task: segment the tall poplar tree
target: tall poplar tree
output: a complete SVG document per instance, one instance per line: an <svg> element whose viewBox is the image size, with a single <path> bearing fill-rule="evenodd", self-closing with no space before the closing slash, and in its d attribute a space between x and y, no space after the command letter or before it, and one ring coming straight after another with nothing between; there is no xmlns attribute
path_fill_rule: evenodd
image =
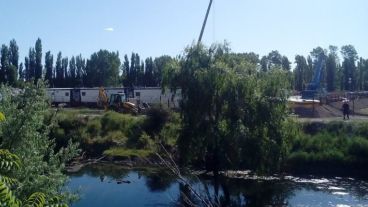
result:
<svg viewBox="0 0 368 207"><path fill-rule="evenodd" d="M69 80L70 79L69 83L70 87L75 87L76 81L76 61L74 56L70 59L69 64L69 70L70 76Z"/></svg>
<svg viewBox="0 0 368 207"><path fill-rule="evenodd" d="M61 87L62 84L64 80L64 74L62 66L62 54L60 51L57 56L56 64L55 68L56 72L56 77L55 86L57 87Z"/></svg>
<svg viewBox="0 0 368 207"><path fill-rule="evenodd" d="M9 69L10 64L9 59L9 50L8 48L4 43L1 48L1 62L0 79L0 83L7 83L7 73Z"/></svg>
<svg viewBox="0 0 368 207"><path fill-rule="evenodd" d="M341 47L341 52L343 59L342 68L343 66L343 75L344 89L347 90L355 90L357 82L356 67L355 63L358 58L357 52L354 47L355 46L350 45L346 45Z"/></svg>
<svg viewBox="0 0 368 207"><path fill-rule="evenodd" d="M85 59L83 59L81 55L78 55L76 58L76 86L84 86L84 81L83 81L85 73Z"/></svg>
<svg viewBox="0 0 368 207"><path fill-rule="evenodd" d="M33 80L35 79L35 75L36 63L36 53L34 48L30 48L29 51L29 62L28 79L29 77L28 81Z"/></svg>
<svg viewBox="0 0 368 207"><path fill-rule="evenodd" d="M38 38L35 45L35 83L40 79L42 79L42 45L41 40L42 39Z"/></svg>
<svg viewBox="0 0 368 207"><path fill-rule="evenodd" d="M53 79L54 78L53 75L54 74L53 67L53 56L49 50L47 53L46 51L45 60L45 69L46 71L45 76L45 80L47 80L50 86L54 86Z"/></svg>

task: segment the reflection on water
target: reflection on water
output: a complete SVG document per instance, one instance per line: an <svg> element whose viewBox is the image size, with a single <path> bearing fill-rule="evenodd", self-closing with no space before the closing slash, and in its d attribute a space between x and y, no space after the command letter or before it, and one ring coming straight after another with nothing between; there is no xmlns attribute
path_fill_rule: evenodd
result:
<svg viewBox="0 0 368 207"><path fill-rule="evenodd" d="M352 206L368 206L368 185L367 181L350 178L342 178L338 177L332 178L302 178L289 176L279 177L268 179L267 177L259 178L252 176L243 176L240 178L221 178L216 182L206 178L199 180L195 178L188 178L192 186L205 197L217 202L224 206L330 206L337 206L341 207ZM130 170L111 165L99 165L86 168L76 174L71 174L71 181L68 187L73 190L79 190L81 198L79 201L72 205L73 207L122 206L181 206L185 204L188 198L195 200L193 195L187 187L178 183L175 177L160 169L138 169Z"/></svg>

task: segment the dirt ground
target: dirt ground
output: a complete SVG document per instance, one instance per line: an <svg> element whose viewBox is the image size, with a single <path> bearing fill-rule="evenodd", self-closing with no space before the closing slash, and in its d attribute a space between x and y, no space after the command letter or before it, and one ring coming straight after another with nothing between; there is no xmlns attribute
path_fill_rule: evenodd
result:
<svg viewBox="0 0 368 207"><path fill-rule="evenodd" d="M342 111L342 103L341 101L339 102L332 102L332 103L315 106L314 110L312 109L308 109L298 108L294 110L295 114L297 115L298 119L303 120L314 119L322 121L325 120L329 121L334 120L338 120L342 119L343 116ZM350 107L352 119L361 120L368 120L368 98L360 98L362 99L357 99L349 102Z"/></svg>

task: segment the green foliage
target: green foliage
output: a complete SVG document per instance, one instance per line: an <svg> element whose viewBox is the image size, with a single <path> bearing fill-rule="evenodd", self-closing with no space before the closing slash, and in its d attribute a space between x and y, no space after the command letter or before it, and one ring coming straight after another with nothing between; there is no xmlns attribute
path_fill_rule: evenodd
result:
<svg viewBox="0 0 368 207"><path fill-rule="evenodd" d="M0 149L0 181L0 206L5 206L18 207L22 206L27 207L39 207L58 206L67 207L67 205L62 203L59 199L48 199L44 193L38 192L34 193L23 202L17 198L11 189L14 189L14 187L19 186L19 182L15 179L10 177L5 176L4 174L8 174L10 171L19 170L20 166L20 160L17 155L11 153L7 150Z"/></svg>
<svg viewBox="0 0 368 207"><path fill-rule="evenodd" d="M0 148L0 172L2 173L10 171L14 169L19 169L20 165L20 160L18 156L9 152L8 150L1 150Z"/></svg>
<svg viewBox="0 0 368 207"><path fill-rule="evenodd" d="M154 142L148 134L144 132L144 133L141 134L136 144L136 147L140 149L153 149L153 148L155 144Z"/></svg>
<svg viewBox="0 0 368 207"><path fill-rule="evenodd" d="M302 172L315 171L341 170L345 171L346 169L365 170L368 163L368 142L367 138L362 138L367 134L368 127L367 123L361 122L343 123L345 122L330 122L332 123L318 125L304 124L304 132L300 132L299 135L292 139L292 147L288 156L286 169L293 171L298 171Z"/></svg>
<svg viewBox="0 0 368 207"><path fill-rule="evenodd" d="M157 135L161 130L169 118L169 113L166 109L153 107L153 108L148 109L148 110L146 113L147 118L144 121L143 126L146 132L147 132L152 136Z"/></svg>
<svg viewBox="0 0 368 207"><path fill-rule="evenodd" d="M136 157L145 158L150 156L154 154L154 151L147 149L128 149L120 147L114 147L110 149L105 151L104 150L104 155L117 158L123 158Z"/></svg>
<svg viewBox="0 0 368 207"><path fill-rule="evenodd" d="M44 206L46 202L46 199L44 194L42 193L34 193L26 200L25 205L25 206L30 207L37 207Z"/></svg>
<svg viewBox="0 0 368 207"><path fill-rule="evenodd" d="M180 87L182 94L181 116L182 120L182 130L178 142L180 157L183 163L204 166L211 170L235 168L242 168L253 169L260 172L266 172L279 169L287 150L287 140L289 131L282 131L287 126L286 115L286 97L283 90L289 88L288 79L288 72L277 69L276 65L282 65L282 56L277 63L278 55L276 50L271 57L274 65L268 73L258 73L256 65L231 53L227 45L215 45L209 48L193 46L188 48L180 61L179 68L172 71L178 71L176 75L170 75L177 80L175 85L170 88Z"/></svg>
<svg viewBox="0 0 368 207"><path fill-rule="evenodd" d="M134 149L138 149L155 150L155 140L156 136L160 139L159 133L169 116L166 112L158 110L158 114L150 116L133 116L126 114L122 114L114 112L107 112L99 116L91 117L80 115L84 110L79 110L79 112L59 111L56 117L57 123L51 131L51 135L56 138L57 148L64 147L71 141L80 143L81 149L86 152L88 156L97 157L102 155L104 151L116 147ZM172 144L176 142L175 138L170 138ZM155 122L161 122L158 124Z"/></svg>
<svg viewBox="0 0 368 207"><path fill-rule="evenodd" d="M18 93L13 93L7 86L0 89L3 96L0 106L0 109L5 115L7 119L0 124L0 148L7 149L17 154L22 163L21 169L12 173L13 177L18 180L20 187L15 190L17 197L21 200L25 200L32 192L43 192L48 197L53 197L59 195L62 187L67 179L67 176L63 174L65 163L77 154L76 146L69 143L66 147L60 148L56 151L54 150L55 144L54 139L49 137L50 127L54 123L50 120L46 121L45 116L49 109L47 103L47 99L43 84L39 83L38 85L28 84ZM62 195L63 199L67 198Z"/></svg>
<svg viewBox="0 0 368 207"><path fill-rule="evenodd" d="M119 68L121 63L119 57L119 52L110 52L106 50L101 50L96 53L92 54L90 58L87 62L86 68L85 70L86 74L85 81L86 86L114 86L118 85L119 81L118 76L119 78Z"/></svg>
<svg viewBox="0 0 368 207"><path fill-rule="evenodd" d="M36 84L38 80L42 79L42 68L43 70L42 61L42 45L41 40L42 39L38 38L35 44L35 51L36 55L35 64L35 75L34 80Z"/></svg>
<svg viewBox="0 0 368 207"><path fill-rule="evenodd" d="M171 113L171 114L168 121L165 124L160 132L158 136L158 141L160 141L163 145L167 147L172 148L176 146L176 142L179 138L181 130L182 130L181 125L182 127L181 122L180 115L177 113Z"/></svg>
<svg viewBox="0 0 368 207"><path fill-rule="evenodd" d="M53 61L54 61L53 56L49 50L47 53L46 51L45 60L45 71L46 69L45 76L45 80L49 82L47 83L51 86L54 86L53 77L54 76Z"/></svg>

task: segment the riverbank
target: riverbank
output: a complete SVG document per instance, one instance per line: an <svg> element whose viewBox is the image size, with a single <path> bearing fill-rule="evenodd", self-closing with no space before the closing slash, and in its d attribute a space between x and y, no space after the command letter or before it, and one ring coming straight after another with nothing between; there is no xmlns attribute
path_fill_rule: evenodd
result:
<svg viewBox="0 0 368 207"><path fill-rule="evenodd" d="M155 155L161 151L156 143L161 143L170 153L175 155L175 159L179 162L179 158L176 153L176 142L180 132L180 119L178 114L162 110L157 110L146 116L134 116L112 112L103 113L99 116L80 116L69 111L63 111L57 114L57 124L53 129L51 135L55 137L59 147L71 141L78 143L83 152L82 156L75 160L70 166L81 166L87 163L95 163L97 158L102 162L116 163L127 166L152 165L160 164L160 159ZM288 150L279 171L283 173L333 175L362 175L368 173L368 123L361 121L342 121L320 122L297 122L290 126L296 131L295 136L288 140ZM191 166L191 168L203 170L203 166ZM68 170L75 171L79 167L72 167Z"/></svg>

